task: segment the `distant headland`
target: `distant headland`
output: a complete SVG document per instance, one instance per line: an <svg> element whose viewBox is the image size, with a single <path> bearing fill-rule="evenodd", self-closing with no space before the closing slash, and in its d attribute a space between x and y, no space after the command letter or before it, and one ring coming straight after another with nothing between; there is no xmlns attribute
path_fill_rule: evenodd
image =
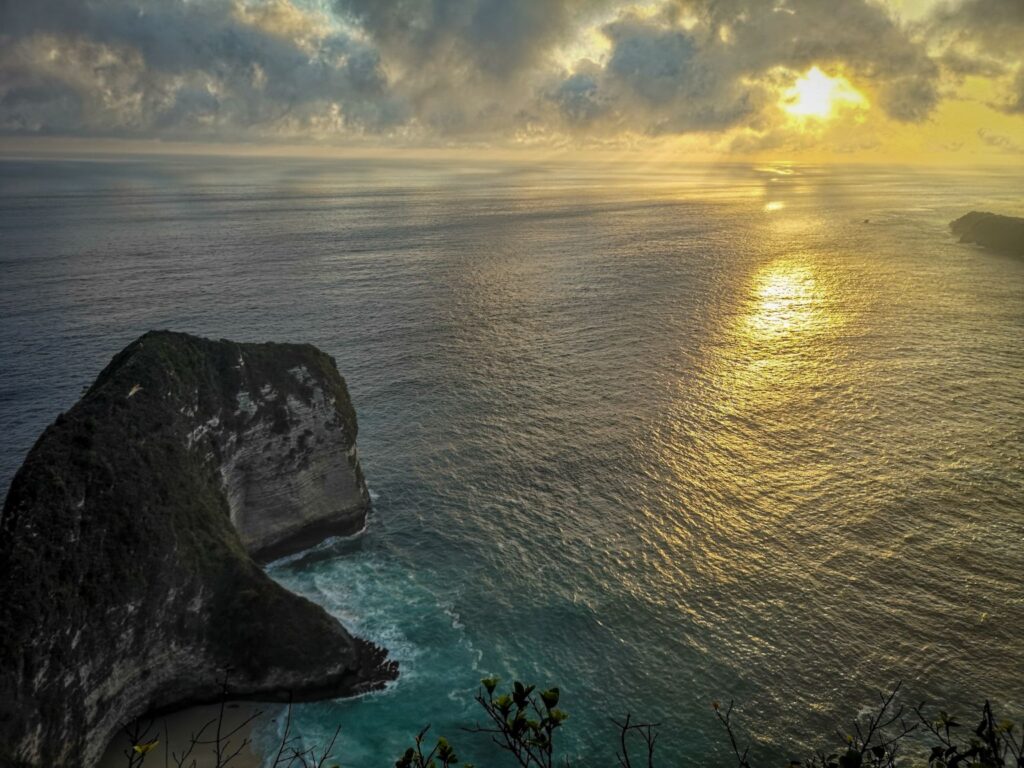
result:
<svg viewBox="0 0 1024 768"><path fill-rule="evenodd" d="M952 232L960 237L960 242L977 244L992 250L1024 256L1024 218L1001 215L988 212L973 211L949 223Z"/></svg>
<svg viewBox="0 0 1024 768"><path fill-rule="evenodd" d="M224 670L231 668L231 697L264 700L335 698L379 687L398 673L384 650L351 635L322 608L274 583L255 562L300 550L330 535L355 532L364 525L370 500L355 450L356 416L333 359L310 345L233 343L168 332L150 332L117 354L76 405L43 432L12 482L0 520L0 764L90 766L96 762L114 731L140 714L218 699Z"/></svg>

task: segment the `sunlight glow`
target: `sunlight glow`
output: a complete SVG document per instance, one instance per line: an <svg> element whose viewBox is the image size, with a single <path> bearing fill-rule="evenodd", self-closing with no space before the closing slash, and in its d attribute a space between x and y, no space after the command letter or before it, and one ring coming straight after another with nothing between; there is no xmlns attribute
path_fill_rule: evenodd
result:
<svg viewBox="0 0 1024 768"><path fill-rule="evenodd" d="M755 292L755 305L753 313L748 317L749 327L752 335L761 339L807 330L821 322L819 289L813 271L803 264L785 261L773 265L758 277Z"/></svg>
<svg viewBox="0 0 1024 768"><path fill-rule="evenodd" d="M799 369L808 374L819 362L821 336L832 332L842 323L834 308L828 279L818 271L812 260L794 256L779 259L763 267L753 278L745 316L738 328L737 342L743 350L743 355L762 376L767 369L788 371L785 376L796 376Z"/></svg>
<svg viewBox="0 0 1024 768"><path fill-rule="evenodd" d="M865 106L867 102L863 95L858 91L843 77L830 77L818 67L814 66L792 86L784 92L781 105L785 111L794 116L824 119L833 115L838 108Z"/></svg>

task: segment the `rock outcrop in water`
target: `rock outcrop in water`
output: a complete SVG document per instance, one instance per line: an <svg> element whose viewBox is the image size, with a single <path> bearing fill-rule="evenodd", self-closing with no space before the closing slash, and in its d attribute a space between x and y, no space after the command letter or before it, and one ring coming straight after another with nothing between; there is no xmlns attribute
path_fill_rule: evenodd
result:
<svg viewBox="0 0 1024 768"><path fill-rule="evenodd" d="M977 244L992 250L1024 256L1024 218L1013 217L985 212L973 211L953 221L950 225L952 232L960 237L960 242Z"/></svg>
<svg viewBox="0 0 1024 768"><path fill-rule="evenodd" d="M218 679L229 666L233 696L266 700L336 697L378 687L397 673L383 650L352 636L321 608L274 583L253 560L295 551L329 534L353 532L364 524L369 501L355 449L356 419L343 381L330 357L309 345L219 343L175 332L149 332L116 356L78 403L43 433L12 482L0 520L0 764L90 766L96 762L113 732L137 715L218 698Z"/></svg>

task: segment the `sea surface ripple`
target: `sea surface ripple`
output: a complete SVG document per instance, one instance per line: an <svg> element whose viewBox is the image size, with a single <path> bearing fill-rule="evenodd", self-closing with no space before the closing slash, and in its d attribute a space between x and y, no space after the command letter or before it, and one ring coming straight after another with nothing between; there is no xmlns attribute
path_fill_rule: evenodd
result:
<svg viewBox="0 0 1024 768"><path fill-rule="evenodd" d="M298 707L298 727L312 740L341 722L344 766L389 766L424 724L451 738L463 758L487 763L485 739L458 730L478 718L472 698L483 673L562 686L568 752L582 765L612 764L616 735L608 717L627 713L663 723L662 755L673 766L725 765L726 746L709 704L735 698L740 734L771 764L815 746L900 679L910 703L928 699L965 707L990 697L1009 713L1024 714L1024 262L955 243L946 223L972 208L1024 214L1020 174L790 166L657 166L638 168L247 159L145 158L130 160L8 160L0 162L0 428L0 484L5 488L39 432L73 402L115 352L148 328L169 328L221 338L313 342L337 358L360 417L359 453L376 502L366 533L272 565L271 574L389 649L402 665L399 683L380 694Z"/></svg>

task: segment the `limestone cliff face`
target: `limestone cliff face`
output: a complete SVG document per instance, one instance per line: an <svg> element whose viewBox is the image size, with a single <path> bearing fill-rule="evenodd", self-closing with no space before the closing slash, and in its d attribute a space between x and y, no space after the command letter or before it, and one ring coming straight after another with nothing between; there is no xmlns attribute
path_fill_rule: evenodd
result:
<svg viewBox="0 0 1024 768"><path fill-rule="evenodd" d="M233 696L268 700L337 697L377 687L397 673L383 650L352 636L321 608L275 584L253 561L301 549L331 534L354 532L364 525L369 500L355 450L356 420L344 383L330 358L312 346L215 342L182 334L148 333L117 355L79 402L44 432L13 481L0 519L0 764L93 766L112 733L144 712L217 699L217 679L231 666Z"/></svg>
<svg viewBox="0 0 1024 768"><path fill-rule="evenodd" d="M243 377L235 397L234 410L228 417L215 416L197 426L188 436L190 444L202 446L205 440L210 460L218 462L232 521L247 549L258 559L266 559L300 549L323 539L326 535L355 533L364 525L369 498L357 458L355 440L356 424L344 385L331 365L316 367L323 359L309 364L299 361L285 372L291 377L276 385L257 376ZM246 370L244 346L236 368L240 372Z"/></svg>
<svg viewBox="0 0 1024 768"><path fill-rule="evenodd" d="M1024 218L1006 216L985 212L973 211L953 221L950 225L952 232L960 237L960 242L977 244L992 250L1024 256Z"/></svg>

